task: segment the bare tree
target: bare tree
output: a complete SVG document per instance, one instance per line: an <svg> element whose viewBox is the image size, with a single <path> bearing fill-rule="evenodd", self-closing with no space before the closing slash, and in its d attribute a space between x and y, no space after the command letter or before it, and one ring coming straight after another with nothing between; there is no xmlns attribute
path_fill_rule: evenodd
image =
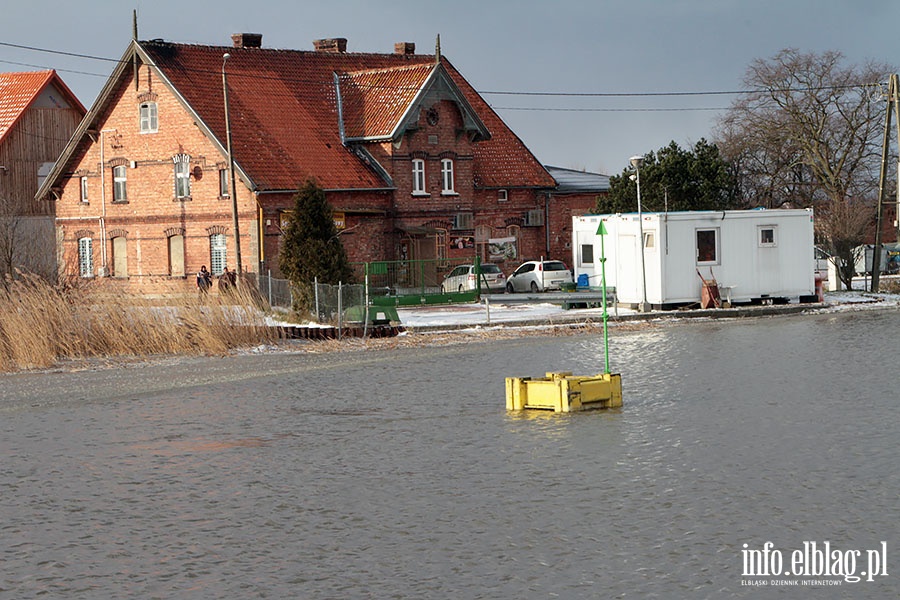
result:
<svg viewBox="0 0 900 600"><path fill-rule="evenodd" d="M795 49L785 49L769 60L758 59L749 65L744 84L751 90L738 98L719 124L718 144L724 156L736 165L742 194L749 205L773 208L786 206L815 208L817 213L816 228L817 238L827 252L837 258L841 278L848 286L853 274L854 257L851 250L863 243L871 229L877 195L884 104L881 86L893 69L885 65L869 62L861 66L843 67L844 56L839 52L803 53Z"/></svg>
<svg viewBox="0 0 900 600"><path fill-rule="evenodd" d="M6 287L9 280L15 276L17 270L32 272L52 281L55 277L55 264L52 260L55 250L48 250L47 244L54 239L53 217L29 215L27 203L17 199L14 195L4 193L0 186L0 285Z"/></svg>

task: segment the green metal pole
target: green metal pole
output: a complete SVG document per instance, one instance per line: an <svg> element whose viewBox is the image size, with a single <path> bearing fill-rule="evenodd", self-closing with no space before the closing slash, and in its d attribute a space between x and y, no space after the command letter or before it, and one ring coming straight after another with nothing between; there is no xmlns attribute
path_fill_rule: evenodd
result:
<svg viewBox="0 0 900 600"><path fill-rule="evenodd" d="M601 242L601 277L603 330L604 340L605 366L605 374L610 374L609 357L608 326L607 295L605 261L606 263L605 250L605 237L607 233L606 229L602 220L596 233L600 236Z"/></svg>
<svg viewBox="0 0 900 600"><path fill-rule="evenodd" d="M481 291L481 282L482 278L480 256L476 255L474 259L474 267L476 275L476 297L480 299Z"/></svg>

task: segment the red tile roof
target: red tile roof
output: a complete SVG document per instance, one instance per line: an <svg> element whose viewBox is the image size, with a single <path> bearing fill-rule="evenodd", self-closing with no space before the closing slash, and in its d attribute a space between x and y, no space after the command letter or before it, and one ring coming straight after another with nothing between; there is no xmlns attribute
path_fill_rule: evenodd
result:
<svg viewBox="0 0 900 600"><path fill-rule="evenodd" d="M84 114L85 109L53 70L11 73L0 73L0 143L25 111L51 82L55 84L61 93L67 96L66 100Z"/></svg>
<svg viewBox="0 0 900 600"><path fill-rule="evenodd" d="M342 143L334 76L339 74L346 137L386 137L392 131L435 66L434 55L339 53L191 45L151 41L138 44L220 141L226 140L222 87L223 54L230 54L225 67L229 86L229 108L235 161L261 190L296 190L307 177L315 177L325 189L367 189L388 187L382 177ZM486 187L555 187L555 183L534 156L445 58L442 64L490 132L491 138L475 145L475 184Z"/></svg>
<svg viewBox="0 0 900 600"><path fill-rule="evenodd" d="M341 104L346 137L358 139L384 139L389 138L434 69L436 64L433 62L411 66L350 73L346 73L340 76Z"/></svg>

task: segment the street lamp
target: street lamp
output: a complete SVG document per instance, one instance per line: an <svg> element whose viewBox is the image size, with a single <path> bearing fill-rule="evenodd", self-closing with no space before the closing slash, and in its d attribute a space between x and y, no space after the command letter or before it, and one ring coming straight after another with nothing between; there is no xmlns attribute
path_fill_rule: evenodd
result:
<svg viewBox="0 0 900 600"><path fill-rule="evenodd" d="M643 224L641 202L640 176L639 172L643 162L643 156L631 156L630 161L631 165L635 168L637 191L637 203L638 209L639 231L640 256L642 280L642 301L639 307L639 312L650 312L650 306L647 300L647 291L644 246Z"/></svg>
<svg viewBox="0 0 900 600"><path fill-rule="evenodd" d="M243 274L242 267L239 230L237 196L235 182L235 178L234 161L232 151L232 135L230 125L229 105L227 80L225 66L231 54L225 53L223 56L222 71L223 93L228 157L232 204L232 211L235 247L235 254L237 279L240 280Z"/></svg>

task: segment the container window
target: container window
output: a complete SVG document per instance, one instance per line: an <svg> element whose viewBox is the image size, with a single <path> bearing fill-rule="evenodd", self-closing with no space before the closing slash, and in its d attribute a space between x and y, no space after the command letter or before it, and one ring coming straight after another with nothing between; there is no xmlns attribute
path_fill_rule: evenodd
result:
<svg viewBox="0 0 900 600"><path fill-rule="evenodd" d="M696 232L696 251L698 264L718 264L718 229L698 229Z"/></svg>

